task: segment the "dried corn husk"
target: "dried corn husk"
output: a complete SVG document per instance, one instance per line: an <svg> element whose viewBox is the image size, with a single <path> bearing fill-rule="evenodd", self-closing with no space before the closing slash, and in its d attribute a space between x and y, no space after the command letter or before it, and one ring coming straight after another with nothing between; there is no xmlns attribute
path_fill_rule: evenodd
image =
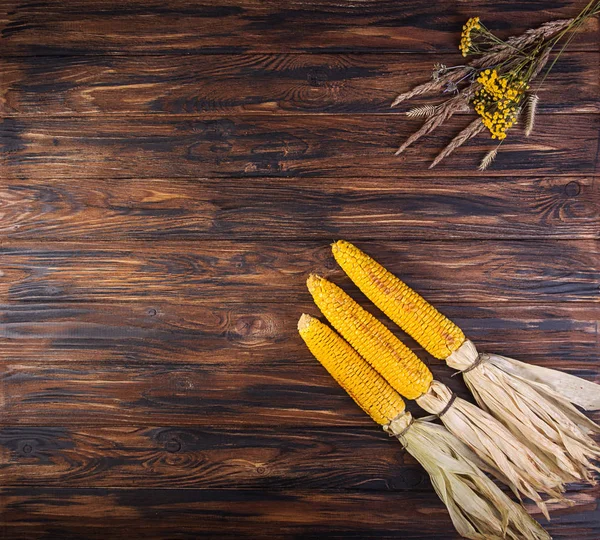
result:
<svg viewBox="0 0 600 540"><path fill-rule="evenodd" d="M546 493L555 501L564 501L563 494L564 490L563 479L530 449L519 440L503 425L482 409L460 398L454 398L451 390L446 385L434 380L428 392L415 401L428 412L438 415L446 427L477 454L483 461L493 467L492 472L512 489L517 496L521 493L533 500L549 520L549 516L545 503L538 492Z"/></svg>
<svg viewBox="0 0 600 540"><path fill-rule="evenodd" d="M525 443L534 449L543 451L547 458L563 472L565 481L582 480L593 484L595 482L590 470L600 471L591 461L600 459L600 448L589 435L600 432L600 427L575 408L572 403L591 410L600 408L600 386L575 376L554 370L528 364L495 354L484 354L481 358L471 340L466 340L461 347L447 358L448 365L463 372L465 381L480 406L497 418Z"/></svg>
<svg viewBox="0 0 600 540"><path fill-rule="evenodd" d="M480 469L481 460L467 447L446 429L425 419L412 422L410 413L403 413L384 428L391 434L396 435L406 449L428 472L435 490L447 507L455 528L463 537L476 540L503 539L550 539L548 533L519 505L510 500Z"/></svg>

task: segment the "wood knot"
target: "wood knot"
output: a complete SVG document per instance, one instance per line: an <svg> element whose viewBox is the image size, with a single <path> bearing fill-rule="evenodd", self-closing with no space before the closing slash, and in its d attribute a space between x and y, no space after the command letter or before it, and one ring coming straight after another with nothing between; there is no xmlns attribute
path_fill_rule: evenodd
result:
<svg viewBox="0 0 600 540"><path fill-rule="evenodd" d="M176 453L180 451L182 447L182 442L175 438L170 438L172 439L167 440L165 444L165 449L170 453Z"/></svg>
<svg viewBox="0 0 600 540"><path fill-rule="evenodd" d="M412 469L405 470L402 475L403 485L404 488L414 489L425 482L425 477L420 471Z"/></svg>
<svg viewBox="0 0 600 540"><path fill-rule="evenodd" d="M266 325L264 321L260 317L252 316L242 316L235 322L235 333L243 337L251 337L260 335L264 334L264 332Z"/></svg>
<svg viewBox="0 0 600 540"><path fill-rule="evenodd" d="M20 450L22 455L28 456L32 454L34 450L34 449L33 445L29 442L24 442L21 446Z"/></svg>
<svg viewBox="0 0 600 540"><path fill-rule="evenodd" d="M581 185L576 181L571 181L565 185L565 194L569 197L575 197L579 195L581 191Z"/></svg>
<svg viewBox="0 0 600 540"><path fill-rule="evenodd" d="M174 385L176 389L181 390L189 390L194 389L194 384L193 382L190 378L184 377L181 378L176 380L175 385Z"/></svg>
<svg viewBox="0 0 600 540"><path fill-rule="evenodd" d="M307 74L307 80L309 85L313 87L323 87L327 82L329 78L327 72L321 69L310 69Z"/></svg>
<svg viewBox="0 0 600 540"><path fill-rule="evenodd" d="M230 142L226 141L218 141L213 144L209 147L211 152L225 154L231 152L233 146Z"/></svg>

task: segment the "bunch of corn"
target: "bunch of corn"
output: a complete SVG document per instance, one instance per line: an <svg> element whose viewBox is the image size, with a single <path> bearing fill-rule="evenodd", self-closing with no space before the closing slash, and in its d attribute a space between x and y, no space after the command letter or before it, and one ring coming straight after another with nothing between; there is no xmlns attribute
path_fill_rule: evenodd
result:
<svg viewBox="0 0 600 540"><path fill-rule="evenodd" d="M429 412L438 415L449 430L472 449L486 464L495 475L509 485L515 493L521 493L535 501L547 517L546 507L538 492L547 494L556 499L560 499L564 488L561 476L551 469L524 444L517 439L507 428L481 409L459 398L455 398L447 387L434 380L429 369L375 317L366 311L336 285L321 277L311 275L306 282L316 304L332 325L373 368L383 376L394 389L406 398L415 399L419 405Z"/></svg>
<svg viewBox="0 0 600 540"><path fill-rule="evenodd" d="M439 312L408 286L363 252L348 242L338 241L333 246L333 254L340 266L365 295L393 321L425 348L435 358L446 360L449 366L464 372L464 379L480 406L492 414L546 460L554 464L554 470L566 481L580 480L592 482L591 470L598 470L591 461L600 458L600 448L589 435L600 432L600 428L571 405L576 403L585 409L600 410L600 387L593 383L557 371L530 365L508 358L492 354L480 355L472 342L466 338L462 330Z"/></svg>
<svg viewBox="0 0 600 540"><path fill-rule="evenodd" d="M508 498L476 465L477 459L468 448L443 427L426 421L413 422L410 413L406 412L402 398L346 341L330 328L319 321L305 314L300 319L298 325L299 333L313 354L362 409L389 432L398 437L405 447L423 466L430 475L434 488L447 507L457 531L464 537L478 540L494 538L523 538L533 540L549 540L549 536L523 509Z"/></svg>

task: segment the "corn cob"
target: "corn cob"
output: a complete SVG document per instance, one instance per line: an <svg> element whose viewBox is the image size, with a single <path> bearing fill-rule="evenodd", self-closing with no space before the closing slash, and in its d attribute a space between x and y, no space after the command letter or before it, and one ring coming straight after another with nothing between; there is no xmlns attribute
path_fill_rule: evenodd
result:
<svg viewBox="0 0 600 540"><path fill-rule="evenodd" d="M378 320L359 306L355 301L336 285L321 277L312 275L308 278L307 285L317 305L330 322L351 345L390 383L393 388L406 398L415 399L427 392L433 378L429 370L414 353L399 340Z"/></svg>
<svg viewBox="0 0 600 540"><path fill-rule="evenodd" d="M341 337L329 327L307 314L303 314L298 323L298 331L311 352L338 383L369 416L380 425L386 425L399 415L405 411L405 403L398 393Z"/></svg>
<svg viewBox="0 0 600 540"><path fill-rule="evenodd" d="M347 241L339 241L333 244L332 250L335 258L344 271L366 296L394 322L419 343L433 356L439 359L445 359L465 342L465 336L461 329L440 313L423 298L399 279L370 257Z"/></svg>

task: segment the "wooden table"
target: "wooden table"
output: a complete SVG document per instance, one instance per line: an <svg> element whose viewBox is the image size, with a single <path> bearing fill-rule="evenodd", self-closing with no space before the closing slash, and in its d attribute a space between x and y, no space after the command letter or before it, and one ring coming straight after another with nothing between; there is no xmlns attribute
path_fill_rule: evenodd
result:
<svg viewBox="0 0 600 540"><path fill-rule="evenodd" d="M600 42L597 21L579 35L543 86L536 132L528 139L514 129L492 168L483 175L475 169L491 142L484 134L433 170L426 168L438 150L471 119L463 114L398 158L392 152L420 124L388 106L396 94L427 78L435 61L458 64L457 42L462 22L476 14L503 37L549 20L574 15L585 2L383 1L135 0L3 1L0 7L0 225L1 229L0 536L4 538L355 538L456 538L450 521L422 469L356 407L308 353L295 331L301 312L317 313L303 284L310 271L321 272L355 293L332 259L328 243L339 238L351 239L420 291L486 349L599 380L600 193L598 188ZM597 540L600 536L599 488L573 486L573 508L556 510L548 530L557 538ZM417 348L436 376L467 397L462 381Z"/></svg>

